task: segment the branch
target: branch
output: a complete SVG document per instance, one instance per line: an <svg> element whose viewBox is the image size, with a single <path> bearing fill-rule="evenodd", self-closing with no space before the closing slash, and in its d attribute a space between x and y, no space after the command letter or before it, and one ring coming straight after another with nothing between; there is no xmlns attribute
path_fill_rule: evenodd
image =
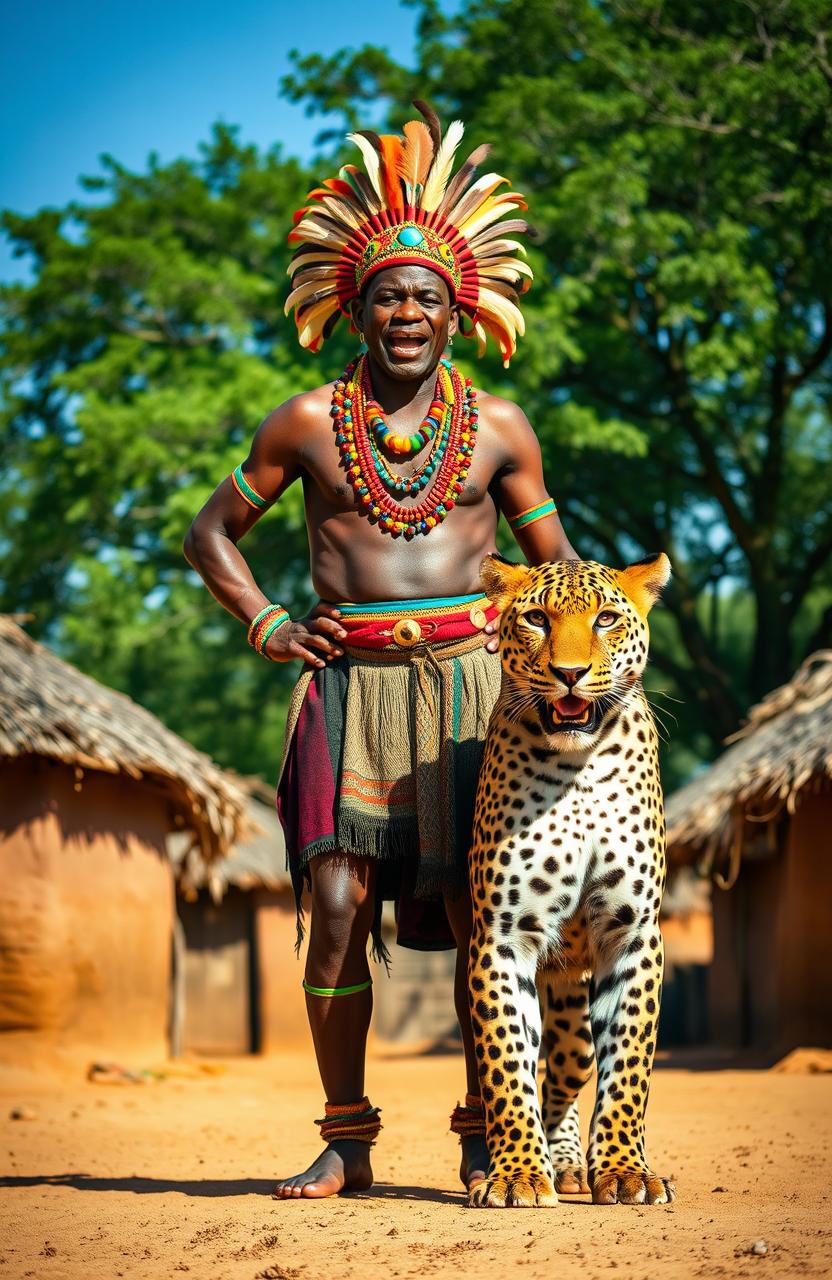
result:
<svg viewBox="0 0 832 1280"><path fill-rule="evenodd" d="M814 352L798 372L791 377L784 380L784 393L788 398L821 367L832 351L832 304L827 300L823 303L824 325L824 332Z"/></svg>
<svg viewBox="0 0 832 1280"><path fill-rule="evenodd" d="M815 545L808 555L801 571L792 578L792 588L789 594L791 602L795 609L803 600L811 588L816 574L825 567L832 557L832 515L827 520L825 529L821 532Z"/></svg>

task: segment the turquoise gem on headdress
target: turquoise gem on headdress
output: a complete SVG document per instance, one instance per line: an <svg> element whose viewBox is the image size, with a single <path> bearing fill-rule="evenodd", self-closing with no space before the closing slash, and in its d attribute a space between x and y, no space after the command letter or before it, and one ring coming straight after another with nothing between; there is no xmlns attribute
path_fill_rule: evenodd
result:
<svg viewBox="0 0 832 1280"><path fill-rule="evenodd" d="M415 247L421 244L425 238L423 234L416 226L405 226L398 232L397 239L399 243L406 247Z"/></svg>

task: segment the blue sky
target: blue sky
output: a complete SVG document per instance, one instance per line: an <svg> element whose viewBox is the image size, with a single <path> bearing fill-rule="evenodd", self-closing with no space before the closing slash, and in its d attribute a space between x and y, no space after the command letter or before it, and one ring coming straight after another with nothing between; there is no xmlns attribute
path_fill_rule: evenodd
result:
<svg viewBox="0 0 832 1280"><path fill-rule="evenodd" d="M47 204L60 205L79 195L78 174L98 172L97 156L107 151L129 167L140 168L153 149L165 160L193 153L216 119L241 126L243 138L264 146L280 141L289 152L308 157L324 120L278 98L278 80L290 67L288 51L331 53L341 47L371 42L386 46L396 59L407 61L414 45L415 11L385 0L313 0L236 0L133 0L6 0L0 11L0 206L27 213ZM20 278L23 271L0 240L0 279Z"/></svg>

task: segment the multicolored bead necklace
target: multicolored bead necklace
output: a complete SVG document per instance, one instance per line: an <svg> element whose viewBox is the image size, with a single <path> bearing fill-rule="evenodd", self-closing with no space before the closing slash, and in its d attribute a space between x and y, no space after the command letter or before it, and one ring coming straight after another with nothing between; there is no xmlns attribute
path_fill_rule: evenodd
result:
<svg viewBox="0 0 832 1280"><path fill-rule="evenodd" d="M455 506L470 468L478 426L476 394L469 378L463 379L451 363L443 359L437 380L437 392L429 414L433 447L426 462L410 477L395 476L388 467L371 432L364 392L366 359L363 355L350 364L334 385L331 412L342 462L359 503L382 532L411 539L418 533L427 533L443 521ZM414 494L425 488L432 478L433 483L427 496L413 506L402 506L390 492Z"/></svg>
<svg viewBox="0 0 832 1280"><path fill-rule="evenodd" d="M402 436L387 423L383 410L373 396L368 362L364 361L359 384L364 400L365 419L370 430L376 437L380 446L388 448L394 454L404 456L418 452L433 439L443 420L448 398L442 394L443 373L448 374L441 364L438 372L434 399L419 429L408 436Z"/></svg>

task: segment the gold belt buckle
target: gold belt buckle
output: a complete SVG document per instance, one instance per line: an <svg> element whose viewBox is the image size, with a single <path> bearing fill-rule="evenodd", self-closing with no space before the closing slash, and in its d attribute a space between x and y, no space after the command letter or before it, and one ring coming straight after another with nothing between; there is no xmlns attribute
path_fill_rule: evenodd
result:
<svg viewBox="0 0 832 1280"><path fill-rule="evenodd" d="M410 648L418 644L422 637L422 629L417 620L410 618L404 618L395 623L392 632L395 641L401 648Z"/></svg>
<svg viewBox="0 0 832 1280"><path fill-rule="evenodd" d="M469 615L469 619L471 623L476 629L481 630L487 625L487 615L480 606L474 605L470 610Z"/></svg>

